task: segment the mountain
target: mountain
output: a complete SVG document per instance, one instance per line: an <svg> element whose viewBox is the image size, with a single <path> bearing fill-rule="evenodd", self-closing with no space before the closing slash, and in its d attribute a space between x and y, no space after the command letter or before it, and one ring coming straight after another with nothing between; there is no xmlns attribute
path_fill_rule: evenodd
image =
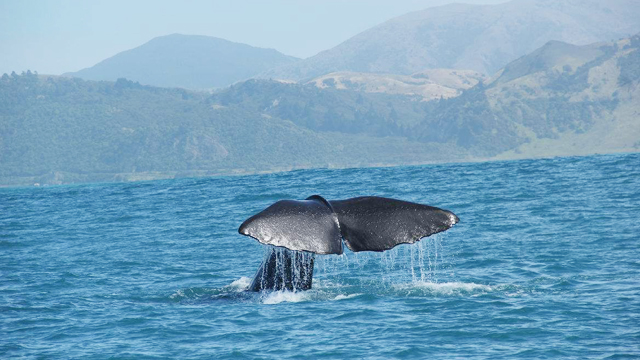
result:
<svg viewBox="0 0 640 360"><path fill-rule="evenodd" d="M307 59L267 71L259 76L269 78L297 80L309 79L333 72L389 73L407 75L429 68L469 69L490 75L510 62L538 48L552 39L579 45L627 37L640 31L640 4L635 0L610 0L605 2L594 0L515 0L504 4L488 5L452 4L410 13L390 20L363 32L332 48Z"/></svg>
<svg viewBox="0 0 640 360"><path fill-rule="evenodd" d="M522 58L506 67L485 92L494 112L508 118L516 113L529 114L520 118L517 125L530 129L518 134L525 142L502 155L508 157L548 156L553 155L602 153L640 150L640 33L630 38L614 42L581 47L577 49L572 45L552 42L530 55ZM516 77L523 67L530 69L526 74Z"/></svg>
<svg viewBox="0 0 640 360"><path fill-rule="evenodd" d="M285 55L275 50L258 48L213 37L190 35L174 34L155 38L136 48L119 53L89 68L64 75L90 80L101 80L114 81L121 77L148 85L167 87L179 87L191 89L206 89L223 87L252 77L271 68L295 62L296 58Z"/></svg>
<svg viewBox="0 0 640 360"><path fill-rule="evenodd" d="M454 97L460 95L462 91L470 88L487 78L482 74L474 71L466 70L442 69L430 69L410 75L379 74L369 73L341 72L331 73L315 78L308 82L313 84L319 88L325 88L346 89L371 93L379 93L398 94L421 97L423 101Z"/></svg>
<svg viewBox="0 0 640 360"><path fill-rule="evenodd" d="M620 41L580 46L554 41L548 43L539 49L510 63L491 80L472 89L455 98L434 104L423 121L413 129L410 139L432 143L453 143L469 151L476 156L503 158L522 158L543 156L580 155L640 150L640 34Z"/></svg>
<svg viewBox="0 0 640 360"><path fill-rule="evenodd" d="M483 159L506 159L548 156L640 151L640 34L623 40L580 46L554 41L510 63L489 79L461 92L459 96L422 102L422 96L342 89L331 86L320 88L314 83L287 83L269 80L250 80L238 83L212 94L181 89L145 86L123 79L113 82L86 81L75 78L40 76L30 73L0 77L0 185L48 184L94 181L115 181L203 175L248 173L316 167L353 167Z"/></svg>
<svg viewBox="0 0 640 360"><path fill-rule="evenodd" d="M394 136L445 148L450 147L476 158L512 158L603 153L640 150L640 86L640 39L638 35L623 40L579 46L552 40L531 53L508 64L492 78L462 92L459 96L424 102L419 97L384 93L368 93L344 78L358 78L358 74L344 73L323 76L306 85L251 81L235 85L226 91L212 96L212 101L221 104L233 104L248 111L259 111L269 116L290 120L298 125L317 131L330 131L378 136ZM368 103L358 97L367 94Z"/></svg>

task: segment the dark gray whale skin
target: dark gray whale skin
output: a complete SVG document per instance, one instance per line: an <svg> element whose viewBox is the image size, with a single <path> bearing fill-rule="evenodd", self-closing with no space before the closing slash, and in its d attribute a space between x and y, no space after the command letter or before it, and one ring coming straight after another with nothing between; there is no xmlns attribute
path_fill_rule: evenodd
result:
<svg viewBox="0 0 640 360"><path fill-rule="evenodd" d="M275 246L267 255L253 280L249 289L254 291L269 290L306 290L311 288L313 271L313 254L343 254L343 241L351 251L384 251L405 243L413 244L423 238L449 229L460 220L453 212L434 207L395 199L371 196L329 201L318 195L314 195L304 200L282 200L275 203L244 221L239 228L239 233L253 238L264 244Z"/></svg>

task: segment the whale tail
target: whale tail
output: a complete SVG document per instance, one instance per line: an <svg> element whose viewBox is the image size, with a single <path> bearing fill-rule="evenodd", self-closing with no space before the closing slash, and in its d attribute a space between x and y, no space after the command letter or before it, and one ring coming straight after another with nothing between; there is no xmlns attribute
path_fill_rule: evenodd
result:
<svg viewBox="0 0 640 360"><path fill-rule="evenodd" d="M422 238L447 230L459 221L458 217L450 211L426 205L382 197L360 197L344 200L327 200L316 194L304 200L282 200L275 203L244 221L239 228L239 233L249 236L264 244L285 249L272 251L265 259L252 283L251 289L257 291L265 289L310 289L313 272L313 254L343 254L343 242L352 251L384 251L405 243L414 243ZM279 267L289 268L289 272L282 272ZM300 266L309 268L303 272ZM308 282L298 280L308 278Z"/></svg>

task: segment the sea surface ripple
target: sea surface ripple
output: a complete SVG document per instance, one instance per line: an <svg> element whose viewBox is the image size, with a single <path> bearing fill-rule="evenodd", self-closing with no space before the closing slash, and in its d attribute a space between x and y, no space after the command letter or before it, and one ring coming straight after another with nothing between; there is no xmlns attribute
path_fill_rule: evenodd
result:
<svg viewBox="0 0 640 360"><path fill-rule="evenodd" d="M124 183L0 189L0 358L191 358L635 358L640 356L640 154L617 155L367 169L305 170L263 175ZM264 254L262 244L236 233L241 221L281 198L302 199L315 193L333 199L375 194L428 204L454 211L462 221L451 230L412 245L401 245L389 252L318 256L313 290L305 292L250 293L245 291Z"/></svg>

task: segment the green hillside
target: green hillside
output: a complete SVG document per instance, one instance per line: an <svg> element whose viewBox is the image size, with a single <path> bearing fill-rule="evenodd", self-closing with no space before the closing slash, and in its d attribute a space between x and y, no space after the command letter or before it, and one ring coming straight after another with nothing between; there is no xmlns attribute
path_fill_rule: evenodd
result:
<svg viewBox="0 0 640 360"><path fill-rule="evenodd" d="M332 131L316 131L247 106L239 106L230 101L224 105L217 104L222 94L211 97L207 94L177 89L168 89L145 86L123 79L114 82L96 82L60 77L39 76L28 74L4 76L0 79L0 184L9 185L40 183L61 183L91 181L109 181L217 174L249 173L315 167L350 167L433 161L452 158L452 151L397 137L376 137L361 133L344 133ZM453 156L462 158L464 152L453 150ZM348 103L352 93L344 95L344 102ZM375 101L367 98L366 103L370 105ZM334 101L335 94L325 100ZM265 81L265 85L279 84ZM251 81L243 86L250 87Z"/></svg>
<svg viewBox="0 0 640 360"><path fill-rule="evenodd" d="M588 154L640 150L640 34L615 42L590 45L575 49L572 45L549 43L538 51L509 65L487 87L484 93L488 100L490 109L498 118L511 121L521 144L500 156L507 157L519 157ZM517 78L513 74L522 66L532 69Z"/></svg>
<svg viewBox="0 0 640 360"><path fill-rule="evenodd" d="M453 143L467 150L474 156L489 158L520 158L544 156L573 155L630 151L638 151L640 147L640 94L639 89L640 35L614 42L594 44L580 47L560 42L549 42L541 48L509 64L492 79L467 91L457 98L427 104L426 117L407 137L422 142Z"/></svg>

